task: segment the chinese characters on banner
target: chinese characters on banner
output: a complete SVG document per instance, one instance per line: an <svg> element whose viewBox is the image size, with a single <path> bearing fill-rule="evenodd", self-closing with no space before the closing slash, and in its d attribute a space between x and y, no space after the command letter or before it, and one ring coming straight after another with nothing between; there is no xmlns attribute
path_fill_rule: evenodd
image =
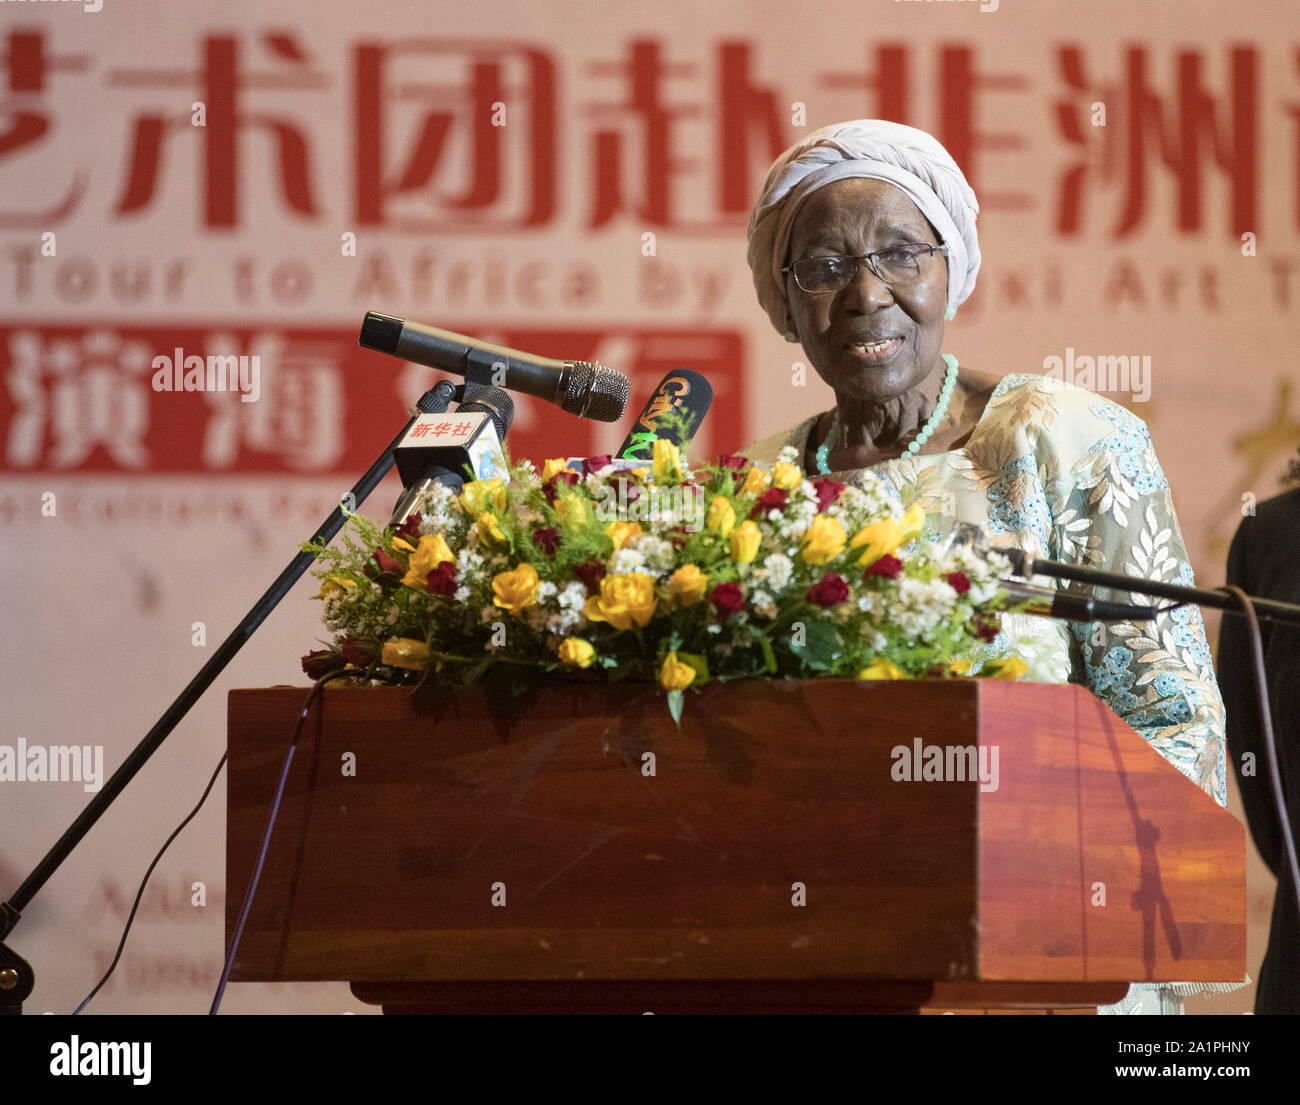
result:
<svg viewBox="0 0 1300 1105"><path fill-rule="evenodd" d="M329 54L313 46L311 31L195 32L193 59L176 65L64 47L51 27L14 27L3 35L0 145L0 232L10 239L7 281L15 304L30 305L39 236L86 216L126 229L166 207L192 227L189 249L243 230L252 195L272 204L286 227L395 232L412 240L503 241L576 225L591 235L621 223L667 235L735 241L768 161L799 135L797 99L780 80L761 77L761 46L744 38L720 38L695 60L679 59L656 37L629 37L619 56L592 57L513 39L355 38ZM974 42L863 44L861 67L826 63L805 87L842 105L842 116L871 115L924 124L949 148L980 196L983 211L1030 212L1056 241L1098 234L1117 243L1142 231L1232 239L1258 225L1262 168L1264 113L1282 112L1293 135L1300 135L1300 47L1289 47L1294 96L1262 96L1262 48L1251 45L1174 49L1133 43L1107 51L1069 40L1047 47L1054 83L1041 88L1013 61ZM321 473L356 469L395 424L402 406L342 327L240 327L234 319L202 326L92 326L22 321L24 310L0 339L2 462L7 471L234 472ZM509 342L549 356L591 357L614 340L632 359L616 366L647 388L659 371L685 364L722 383L710 422L726 426L718 444L732 448L748 439L742 329L635 325L615 327L535 326L541 346ZM152 357L188 342L209 352L260 356L266 384L256 403L228 394L179 395L150 389ZM56 271L59 298L73 308L106 282L123 298L150 274L73 258ZM117 162L81 154L68 113L91 102L121 135ZM586 426L522 426L509 443L517 456L581 452ZM1051 113L1051 148L1040 148L1014 125L1035 110ZM1300 138L1287 202L1289 227L1300 227ZM921 81L931 81L938 122L914 119ZM1156 213L1155 179L1171 181L1177 201ZM324 164L320 149L339 136L347 156L342 164ZM310 303L306 271L283 297ZM152 277L182 287L179 268ZM172 186L188 169L198 188ZM1018 163L1037 169L1032 175L1005 170Z"/></svg>

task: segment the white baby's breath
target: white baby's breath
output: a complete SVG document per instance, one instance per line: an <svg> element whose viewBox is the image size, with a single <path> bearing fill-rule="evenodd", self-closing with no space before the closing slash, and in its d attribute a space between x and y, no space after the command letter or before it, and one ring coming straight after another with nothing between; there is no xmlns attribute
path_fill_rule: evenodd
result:
<svg viewBox="0 0 1300 1105"><path fill-rule="evenodd" d="M614 509L621 521L640 521L643 531L606 556L600 530L572 517L554 515L542 502L536 469L530 465L513 470L507 505L495 498L489 505L510 545L484 531L448 488L432 488L418 504L419 535L440 535L452 549L455 591L451 598L374 580L374 566L358 546L352 560L323 570L353 579L358 586L324 597L325 624L341 639L383 640L387 634L446 641L441 651L468 656L481 646L489 656L506 648L514 656L552 663L563 638L577 635L591 642L605 663L615 656L622 670L641 648L646 654L636 678L654 678L665 646L702 654L715 677L762 674L757 644L776 619L814 616L834 626L840 646L822 659L861 658L905 643L950 654L973 614L992 600L1010 567L1004 558L961 544L943 551L932 530L893 554L904 564L898 577L864 576L855 551L815 566L801 559L807 533L820 509L815 480L804 476L788 491L785 504L748 515L752 497L736 500L737 525L752 516L760 534L757 558L748 564L733 563L728 542L711 535L685 542L700 557L683 555L680 522L702 523L713 490L689 514L671 506L681 496L653 496L640 506L618 497L613 470L584 476L573 492L603 528L608 519L596 508ZM594 557L613 578L642 572L654 580L658 606L645 632L619 634L610 623L587 618L588 586L557 569L559 564ZM873 472L855 474L823 512L840 523L849 538L880 517L901 520L905 509L893 484ZM516 615L493 603L495 593L519 595L526 576L501 584L496 576L518 571L525 558L539 575L534 600ZM829 571L838 574L849 588L846 600L824 610L808 611L808 590ZM667 586L674 572L693 561L710 578L699 600L687 604ZM719 585L740 582L746 609L727 616L707 598ZM561 538L557 558L519 538L552 527ZM410 548L383 546L404 565L412 555ZM962 594L946 580L959 571L970 582ZM777 461L798 466L797 450L782 449ZM364 543L371 552L379 539L372 527ZM493 628L504 623L508 647ZM825 649L825 632L813 647Z"/></svg>

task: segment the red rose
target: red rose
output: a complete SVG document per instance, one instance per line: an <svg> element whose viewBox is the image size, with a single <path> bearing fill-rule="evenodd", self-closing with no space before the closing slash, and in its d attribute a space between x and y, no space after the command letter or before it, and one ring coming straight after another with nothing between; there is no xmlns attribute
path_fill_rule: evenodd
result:
<svg viewBox="0 0 1300 1105"><path fill-rule="evenodd" d="M612 456L608 454L604 454L587 458L583 462L584 474L595 474L611 463Z"/></svg>
<svg viewBox="0 0 1300 1105"><path fill-rule="evenodd" d="M395 531L395 536L411 542L418 542L419 532L419 527L421 519L420 514L417 512L409 516L405 522Z"/></svg>
<svg viewBox="0 0 1300 1105"><path fill-rule="evenodd" d="M318 680L326 675L343 668L346 662L339 654L330 650L317 650L301 657L302 670L313 681Z"/></svg>
<svg viewBox="0 0 1300 1105"><path fill-rule="evenodd" d="M978 614L972 620L972 629L975 635L986 642L992 642L997 636L1000 630L999 622L996 618L985 614Z"/></svg>
<svg viewBox="0 0 1300 1105"><path fill-rule="evenodd" d="M559 532L553 527L534 531L533 538L535 544L549 556L553 557L561 541Z"/></svg>
<svg viewBox="0 0 1300 1105"><path fill-rule="evenodd" d="M865 583L871 576L880 576L895 579L903 572L903 566L901 561L893 555L886 555L879 558L866 568L863 577Z"/></svg>
<svg viewBox="0 0 1300 1105"><path fill-rule="evenodd" d="M849 594L849 588L845 580L835 572L827 572L818 583L808 590L808 600L824 608L828 608L838 605L846 600Z"/></svg>
<svg viewBox="0 0 1300 1105"><path fill-rule="evenodd" d="M784 489L771 488L757 498L754 509L751 513L751 518L757 518L765 515L771 509L784 510L788 499L788 491Z"/></svg>
<svg viewBox="0 0 1300 1105"><path fill-rule="evenodd" d="M585 586L589 594L598 594L600 590L600 584L606 573L605 565L594 559L589 559L574 566L573 571Z"/></svg>
<svg viewBox="0 0 1300 1105"><path fill-rule="evenodd" d="M360 667L366 667L379 657L379 650L371 643L354 637L348 639L340 646L339 653L344 661Z"/></svg>
<svg viewBox="0 0 1300 1105"><path fill-rule="evenodd" d="M452 561L444 561L428 573L426 584L429 593L449 597L454 596L456 589L455 567Z"/></svg>
<svg viewBox="0 0 1300 1105"><path fill-rule="evenodd" d="M823 476L812 483L817 496L819 513L824 513L835 501L846 486Z"/></svg>
<svg viewBox="0 0 1300 1105"><path fill-rule="evenodd" d="M382 548L378 547L374 551L374 558L381 573L386 573L401 576L405 575L405 570L400 563Z"/></svg>
<svg viewBox="0 0 1300 1105"><path fill-rule="evenodd" d="M733 581L717 585L710 594L710 599L721 620L726 620L731 614L742 612L747 608L740 586Z"/></svg>
<svg viewBox="0 0 1300 1105"><path fill-rule="evenodd" d="M579 474L568 469L564 469L557 473L544 483L542 487L543 493L548 503L553 505L558 494L558 485L562 483L567 487L573 487L581 478Z"/></svg>
<svg viewBox="0 0 1300 1105"><path fill-rule="evenodd" d="M968 577L962 572L956 571L946 575L945 579L954 589L958 594L964 594L968 592L970 588L970 583Z"/></svg>

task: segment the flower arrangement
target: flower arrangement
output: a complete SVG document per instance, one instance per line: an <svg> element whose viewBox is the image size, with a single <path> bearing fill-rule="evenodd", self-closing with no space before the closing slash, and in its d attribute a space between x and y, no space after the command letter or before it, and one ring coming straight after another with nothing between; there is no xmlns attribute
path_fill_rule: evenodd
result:
<svg viewBox="0 0 1300 1105"><path fill-rule="evenodd" d="M904 510L886 481L867 473L861 487L805 477L789 450L768 471L738 457L723 457L712 467L690 470L672 442L659 440L649 467L622 470L607 457L588 458L577 472L550 459L539 474L528 461L511 467L509 477L430 491L407 522L394 530L353 514L338 546L304 545L317 554L325 623L334 635L332 645L302 658L305 672L314 678L349 667L367 679L398 683L428 679L469 683L498 681L516 691L538 678L657 681L668 693L668 707L679 720L685 693L713 680L761 677L891 679L976 674L1015 679L1026 671L1022 660L990 658L987 646L997 634L1002 603L996 582L1009 568L1004 557L922 541L927 519L918 505Z"/></svg>

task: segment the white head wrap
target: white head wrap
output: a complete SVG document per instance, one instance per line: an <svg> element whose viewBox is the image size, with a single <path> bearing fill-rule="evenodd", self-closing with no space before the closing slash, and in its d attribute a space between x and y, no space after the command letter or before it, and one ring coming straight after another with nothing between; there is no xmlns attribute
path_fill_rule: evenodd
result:
<svg viewBox="0 0 1300 1105"><path fill-rule="evenodd" d="M973 291L981 260L975 225L979 209L977 198L955 161L935 138L921 130L886 120L860 119L825 127L813 132L786 150L772 165L759 198L751 213L748 229L748 259L759 300L779 334L786 331L789 313L783 272L795 218L804 199L816 189L837 180L854 177L884 180L903 189L933 226L948 249L948 311L953 312Z"/></svg>

